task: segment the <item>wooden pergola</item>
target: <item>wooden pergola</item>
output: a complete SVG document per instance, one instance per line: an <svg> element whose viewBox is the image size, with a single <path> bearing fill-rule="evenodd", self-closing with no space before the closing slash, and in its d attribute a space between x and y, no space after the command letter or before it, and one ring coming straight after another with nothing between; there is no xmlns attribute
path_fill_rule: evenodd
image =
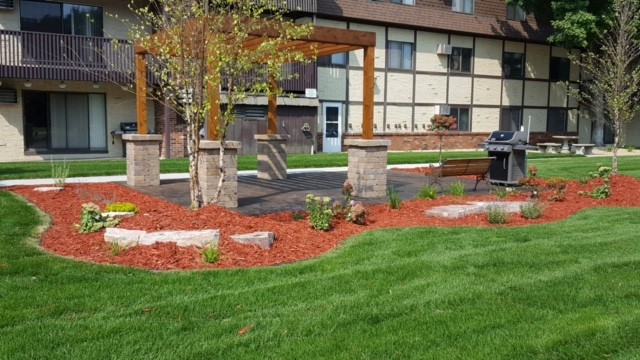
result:
<svg viewBox="0 0 640 360"><path fill-rule="evenodd" d="M311 34L303 39L292 40L281 45L280 51L300 52L308 59L362 49L364 50L363 79L363 94L362 139L373 139L374 70L374 62L376 39L376 33L370 32L316 26ZM148 49L136 43L135 50L136 88L138 134L144 134L148 133L146 97L147 85L145 55L157 53L157 49ZM271 95L268 99L268 134L274 136L277 132L277 95ZM208 131L207 138L211 140L217 139L217 133L220 110L219 106L212 106L211 112L208 119ZM244 43L244 47L249 50L257 48L265 39L277 37L277 33L260 33L252 34ZM208 95L210 99L220 98L219 88L208 88ZM270 76L269 85L272 90L276 89L276 80ZM161 37L162 33L153 35Z"/></svg>

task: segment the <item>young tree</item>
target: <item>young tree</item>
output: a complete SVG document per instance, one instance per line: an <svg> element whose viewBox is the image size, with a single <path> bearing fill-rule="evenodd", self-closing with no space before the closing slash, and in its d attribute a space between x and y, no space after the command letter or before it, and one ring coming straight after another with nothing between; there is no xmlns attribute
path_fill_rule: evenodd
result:
<svg viewBox="0 0 640 360"><path fill-rule="evenodd" d="M267 0L151 0L148 7L137 7L132 3L129 8L137 15L137 22L128 24L132 41L138 47L146 50L153 58L147 62L147 68L157 80L156 90L147 94L180 114L187 124L187 145L189 158L190 192L192 208L200 207L202 194L198 175L200 132L209 114L219 114L215 122L220 124L216 132L221 143L220 158L220 180L217 193L212 202L216 202L224 180L224 152L227 129L235 120L234 108L250 94L270 95L278 90L269 86L268 79L280 80L287 76L296 76L282 72L285 63L304 60L301 53L282 50L288 42L308 36L312 30L312 25L298 25L285 18L284 3ZM224 105L220 103L218 95L222 87L226 90ZM210 111L221 108L222 112Z"/></svg>
<svg viewBox="0 0 640 360"><path fill-rule="evenodd" d="M616 174L618 170L617 152L624 137L625 126L640 114L640 41L640 9L636 0L614 0L614 15L610 25L610 30L603 34L598 42L599 46L597 53L590 51L583 54L580 60L580 65L587 76L587 80L583 81L578 96L586 106L596 109L601 109L604 115L604 122L613 130L614 137L612 167L612 173Z"/></svg>

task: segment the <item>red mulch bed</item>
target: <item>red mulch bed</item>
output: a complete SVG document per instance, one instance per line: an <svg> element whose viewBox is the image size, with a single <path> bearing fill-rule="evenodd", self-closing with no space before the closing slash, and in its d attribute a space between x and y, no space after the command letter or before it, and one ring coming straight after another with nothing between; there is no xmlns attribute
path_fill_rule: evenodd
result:
<svg viewBox="0 0 640 360"><path fill-rule="evenodd" d="M363 226L350 223L343 220L334 220L332 231L324 232L311 229L306 219L296 221L290 212L254 217L249 217L214 205L194 211L116 184L69 184L64 190L57 192L35 192L32 186L16 186L9 190L22 196L50 215L52 225L41 237L41 246L46 250L58 255L96 263L115 264L155 270L244 268L275 265L294 262L318 256L338 247L346 238L367 230L396 227L435 226L491 226L484 215L475 215L453 220L425 217L424 211L435 206L479 200L497 200L494 195L476 196L466 196L462 199L444 196L432 201L426 200L415 200L403 202L400 210L391 210L385 205L369 206L368 224ZM196 247L181 248L173 244L158 244L151 246L136 246L114 257L103 238L105 231L89 234L79 234L72 224L80 222L81 205L88 202L93 202L101 206L114 201L133 202L140 208L140 214L121 221L119 228L153 231L168 230L220 229L222 234L219 248L220 260L214 264L205 263ZM549 202L550 192L544 192L540 198L546 208L541 219L527 220L514 213L506 226L521 226L556 221L567 217L583 209L601 206L640 207L640 195L640 181L632 177L618 176L612 179L612 197L602 200L577 195L578 191L589 191L599 185L597 180L585 185L574 182L568 183L566 199L560 202ZM271 250L262 250L256 247L238 244L230 240L230 235L248 233L256 231L273 231L277 238ZM509 195L508 200L525 200L529 195L523 193Z"/></svg>

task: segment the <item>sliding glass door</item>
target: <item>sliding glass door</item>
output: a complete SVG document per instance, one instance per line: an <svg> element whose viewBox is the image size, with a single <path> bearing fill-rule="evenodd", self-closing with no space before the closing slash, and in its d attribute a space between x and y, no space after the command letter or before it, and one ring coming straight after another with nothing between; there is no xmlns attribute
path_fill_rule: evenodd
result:
<svg viewBox="0 0 640 360"><path fill-rule="evenodd" d="M26 150L75 153L107 151L106 108L105 98L103 94L60 93L24 92L25 140L25 146Z"/></svg>

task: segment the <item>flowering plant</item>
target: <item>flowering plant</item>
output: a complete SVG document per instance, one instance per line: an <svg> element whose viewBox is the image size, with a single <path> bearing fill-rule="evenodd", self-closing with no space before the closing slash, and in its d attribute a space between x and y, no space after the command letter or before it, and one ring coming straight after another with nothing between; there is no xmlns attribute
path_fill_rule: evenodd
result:
<svg viewBox="0 0 640 360"><path fill-rule="evenodd" d="M457 122L455 117L448 115L434 115L431 119L431 124L428 125L428 131L444 131L457 129Z"/></svg>

